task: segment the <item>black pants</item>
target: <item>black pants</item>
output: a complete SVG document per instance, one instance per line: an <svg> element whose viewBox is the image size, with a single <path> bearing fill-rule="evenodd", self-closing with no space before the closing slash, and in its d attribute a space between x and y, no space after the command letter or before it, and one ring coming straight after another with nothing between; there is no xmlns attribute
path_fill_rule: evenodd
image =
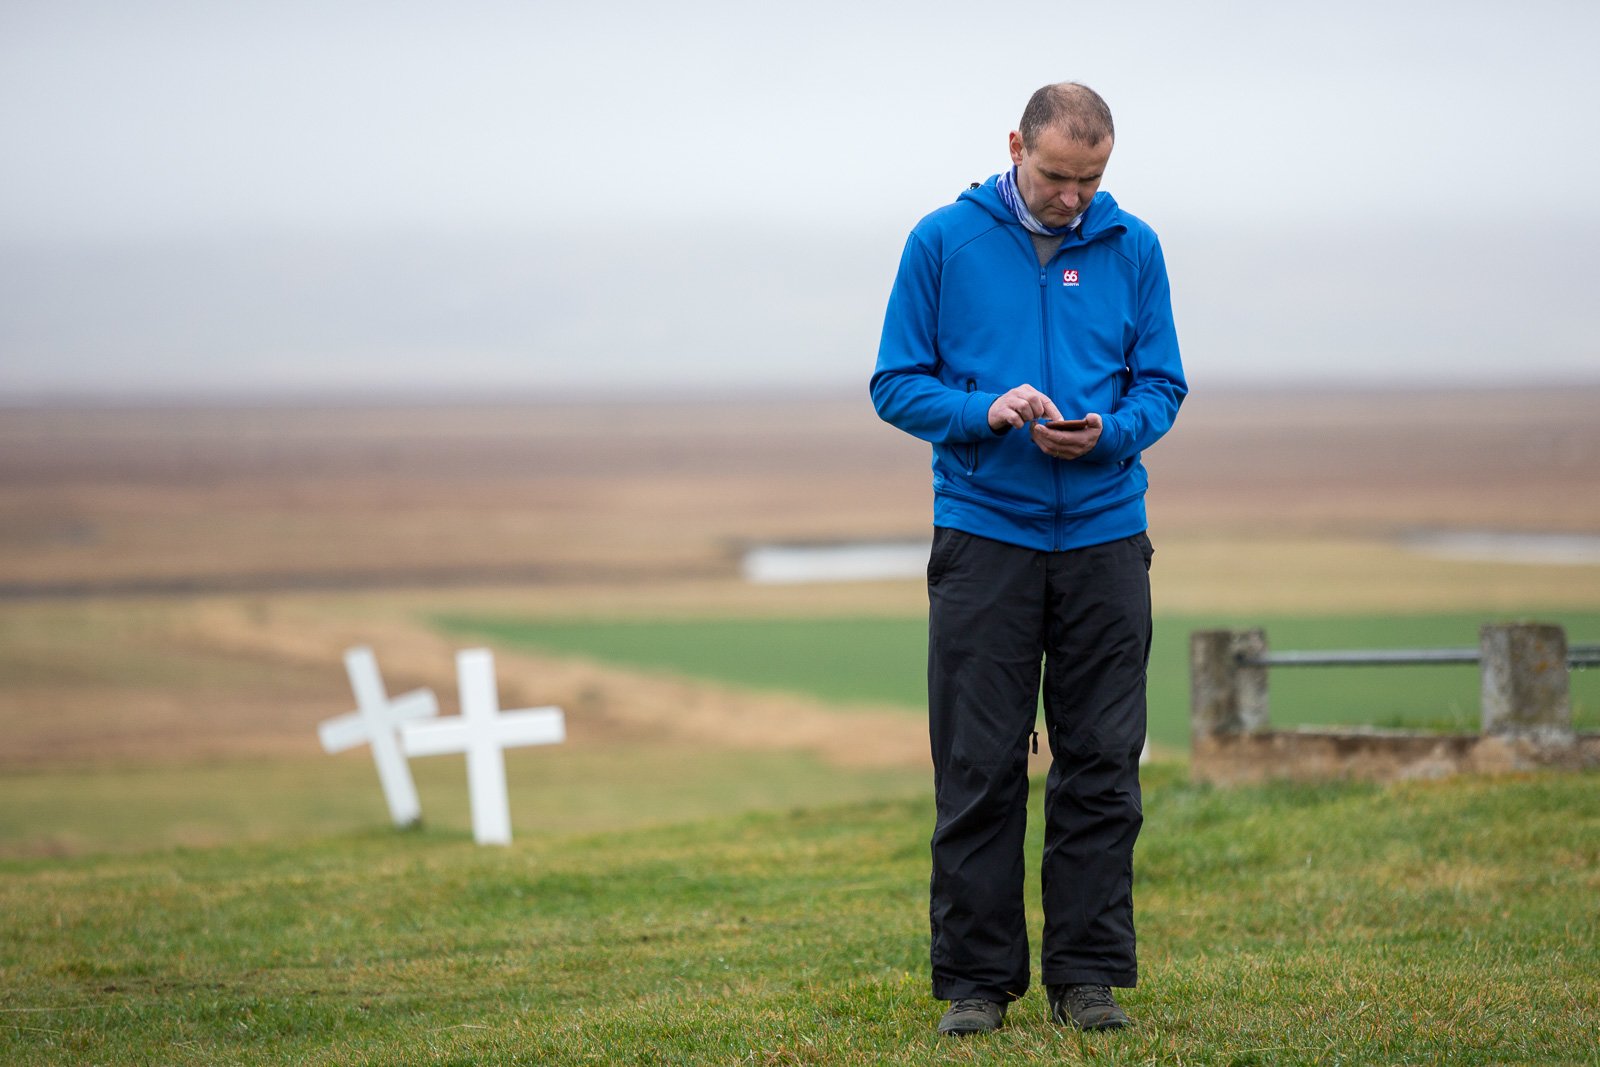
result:
<svg viewBox="0 0 1600 1067"><path fill-rule="evenodd" d="M1143 819L1137 767L1146 732L1145 680L1151 633L1149 570L1152 548L1146 535L1064 552L1039 552L940 527L936 529L929 565L929 705L937 816L932 842L931 908L933 994L940 999L1021 997L1029 987L1030 957L1023 901L1028 742L1036 721L1042 662L1045 718L1052 763L1047 779L1041 885L1044 908L1042 979L1048 985L1088 983L1130 987L1137 975L1132 907L1132 852Z"/></svg>

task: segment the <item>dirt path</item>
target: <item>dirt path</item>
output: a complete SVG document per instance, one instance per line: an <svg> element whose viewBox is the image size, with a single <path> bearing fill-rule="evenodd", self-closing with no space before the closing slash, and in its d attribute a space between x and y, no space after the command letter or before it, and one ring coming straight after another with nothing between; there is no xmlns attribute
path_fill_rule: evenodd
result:
<svg viewBox="0 0 1600 1067"><path fill-rule="evenodd" d="M555 704L566 709L571 744L599 744L619 736L687 741L718 747L807 751L840 766L918 766L928 760L925 731L917 716L887 709L829 707L799 696L750 692L708 683L632 671L580 660L560 659L522 652L496 651L496 668L503 707ZM253 610L237 603L220 601L196 605L186 615L184 643L237 656L264 657L295 667L340 663L345 649L363 644L373 647L392 693L420 686L430 686L439 697L442 715L455 713L454 653L462 644L403 618L345 618L297 606Z"/></svg>

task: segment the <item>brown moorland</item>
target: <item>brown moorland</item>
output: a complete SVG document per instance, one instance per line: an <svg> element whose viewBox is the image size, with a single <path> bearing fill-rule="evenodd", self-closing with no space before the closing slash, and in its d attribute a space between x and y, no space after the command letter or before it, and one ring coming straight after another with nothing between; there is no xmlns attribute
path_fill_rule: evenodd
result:
<svg viewBox="0 0 1600 1067"><path fill-rule="evenodd" d="M919 612L924 601L916 581L758 588L739 580L740 553L755 542L927 537L927 448L876 421L864 397L723 397L690 401L36 409L0 410L0 766L10 767L314 752L313 725L347 701L338 652L356 642L381 645L392 691L424 684L452 692L448 643L415 621L425 611L503 609L550 616ZM1187 403L1177 431L1148 455L1162 611L1529 610L1600 605L1600 568L1427 559L1405 548L1412 531L1456 529L1600 534L1600 387L1514 392L1202 392ZM577 709L573 741L616 736L809 749L834 762L919 760L925 745L905 716L867 710L854 720L874 743L840 745L832 713L809 704L527 655L501 656L506 700L553 701Z"/></svg>

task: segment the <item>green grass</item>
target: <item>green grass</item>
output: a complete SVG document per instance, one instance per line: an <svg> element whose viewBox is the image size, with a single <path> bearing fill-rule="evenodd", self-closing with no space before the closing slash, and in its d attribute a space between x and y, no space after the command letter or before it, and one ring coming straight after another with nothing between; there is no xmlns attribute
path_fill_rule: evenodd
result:
<svg viewBox="0 0 1600 1067"><path fill-rule="evenodd" d="M434 620L441 628L460 636L756 688L808 694L829 702L873 702L922 712L925 698L925 622L920 618L553 620L452 616ZM1476 647L1481 624L1496 620L1482 615L1440 614L1324 617L1158 617L1149 688L1150 736L1161 745L1188 745L1188 634L1196 629L1264 627L1273 649ZM1479 675L1475 665L1409 667L1273 669L1270 678L1273 722L1278 725L1365 725L1472 732L1478 725ZM1600 729L1600 669L1573 672L1574 721L1582 729ZM1542 612L1536 618L1566 626L1571 643L1600 643L1600 613Z"/></svg>
<svg viewBox="0 0 1600 1067"><path fill-rule="evenodd" d="M11 772L0 776L0 857L84 855L352 833L389 822L369 750L363 748L339 755L179 765L125 766ZM506 760L513 829L516 839L653 826L733 813L810 806L818 796L840 801L915 794L929 788L930 772L917 768L839 769L803 753L738 751L672 744L617 741L603 745L508 750ZM465 834L471 826L464 760L460 756L410 760L428 827Z"/></svg>
<svg viewBox="0 0 1600 1067"><path fill-rule="evenodd" d="M923 702L926 649L925 621L919 619L871 617L600 620L532 620L453 616L435 620L440 627L452 632L545 651L577 655L628 666L705 678L760 689L803 693L834 702L871 702L916 707Z"/></svg>
<svg viewBox="0 0 1600 1067"><path fill-rule="evenodd" d="M1600 1063L1600 776L1590 774L1390 786L1277 786L1221 791L1192 785L1170 764L1149 773L1135 881L1144 982L1122 998L1140 1025L1125 1034L1082 1036L1046 1024L1040 990L1031 991L999 1035L955 1043L931 1035L939 1008L925 990L928 800L872 801L596 835L535 836L504 849L476 849L461 831L366 832L205 849L79 858L0 861L0 1061L9 1064L1014 1064L1043 1062L1219 1064ZM1037 810L1029 854L1039 850Z"/></svg>

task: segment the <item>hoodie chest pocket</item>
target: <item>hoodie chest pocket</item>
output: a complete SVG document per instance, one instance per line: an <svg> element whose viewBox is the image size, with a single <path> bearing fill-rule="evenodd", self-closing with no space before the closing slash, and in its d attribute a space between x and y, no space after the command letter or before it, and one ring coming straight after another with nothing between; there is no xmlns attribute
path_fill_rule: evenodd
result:
<svg viewBox="0 0 1600 1067"><path fill-rule="evenodd" d="M1047 276L1046 303L1047 334L1053 350L1074 352L1080 359L1091 360L1106 368L1123 366L1126 353L1136 338L1137 299L1130 279L1115 269L1106 257L1083 263L1080 268L1060 265L1071 261L1064 256L1052 265L1052 273Z"/></svg>

